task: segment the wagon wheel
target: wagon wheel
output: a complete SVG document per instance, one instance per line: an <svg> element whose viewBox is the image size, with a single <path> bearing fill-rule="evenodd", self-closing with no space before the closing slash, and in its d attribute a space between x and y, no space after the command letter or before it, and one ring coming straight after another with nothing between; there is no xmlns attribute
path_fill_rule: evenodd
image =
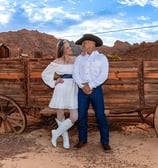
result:
<svg viewBox="0 0 158 168"><path fill-rule="evenodd" d="M142 121L153 127L154 127L154 121L153 120L154 116L154 112L150 110L146 111L148 110L141 110L143 111L138 111L139 116Z"/></svg>
<svg viewBox="0 0 158 168"><path fill-rule="evenodd" d="M26 126L26 117L25 115L18 104L12 99L10 97L2 95L0 95L0 127L2 128L3 132L14 132L18 134L22 133L24 130Z"/></svg>
<svg viewBox="0 0 158 168"><path fill-rule="evenodd" d="M157 138L158 136L158 104L157 104L154 115L154 127L156 132Z"/></svg>

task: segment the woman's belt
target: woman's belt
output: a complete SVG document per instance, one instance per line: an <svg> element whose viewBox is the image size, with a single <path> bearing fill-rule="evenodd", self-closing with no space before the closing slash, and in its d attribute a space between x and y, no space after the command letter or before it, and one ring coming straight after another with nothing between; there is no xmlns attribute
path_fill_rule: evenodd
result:
<svg viewBox="0 0 158 168"><path fill-rule="evenodd" d="M66 79L71 78L72 78L72 74L62 74L58 76L61 78L68 78Z"/></svg>

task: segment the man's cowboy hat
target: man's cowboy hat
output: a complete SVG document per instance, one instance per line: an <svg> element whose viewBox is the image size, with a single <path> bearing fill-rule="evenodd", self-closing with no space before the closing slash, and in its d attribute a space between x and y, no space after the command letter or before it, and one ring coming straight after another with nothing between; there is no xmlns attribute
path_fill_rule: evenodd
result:
<svg viewBox="0 0 158 168"><path fill-rule="evenodd" d="M83 41L87 40L94 41L96 45L95 46L97 47L102 46L103 42L100 38L92 34L84 34L86 35L82 35L84 36L78 40L77 40L75 44L80 45L81 45Z"/></svg>

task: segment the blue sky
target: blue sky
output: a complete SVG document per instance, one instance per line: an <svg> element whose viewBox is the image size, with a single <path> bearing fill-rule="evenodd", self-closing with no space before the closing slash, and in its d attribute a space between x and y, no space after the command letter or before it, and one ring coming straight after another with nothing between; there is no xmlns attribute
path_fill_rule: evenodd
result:
<svg viewBox="0 0 158 168"><path fill-rule="evenodd" d="M75 41L79 38L86 33L93 33L99 36L103 39L104 45L113 46L114 42L118 40L125 42L126 41L131 44L144 42L154 42L158 40L158 0L40 0L0 0L0 32L17 31L23 29L33 30L37 30L42 33L50 34L58 38L65 38L72 41Z"/></svg>

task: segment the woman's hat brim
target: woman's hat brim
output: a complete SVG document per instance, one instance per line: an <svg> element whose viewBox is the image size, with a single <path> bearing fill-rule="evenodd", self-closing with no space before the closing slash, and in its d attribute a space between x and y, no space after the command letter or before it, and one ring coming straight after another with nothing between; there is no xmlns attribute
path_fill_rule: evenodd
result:
<svg viewBox="0 0 158 168"><path fill-rule="evenodd" d="M86 40L93 41L94 41L96 45L94 46L98 47L103 45L103 41L98 37L92 34L84 34L86 35L82 35L84 36L78 40L77 40L75 44L80 45L82 45L82 42Z"/></svg>

